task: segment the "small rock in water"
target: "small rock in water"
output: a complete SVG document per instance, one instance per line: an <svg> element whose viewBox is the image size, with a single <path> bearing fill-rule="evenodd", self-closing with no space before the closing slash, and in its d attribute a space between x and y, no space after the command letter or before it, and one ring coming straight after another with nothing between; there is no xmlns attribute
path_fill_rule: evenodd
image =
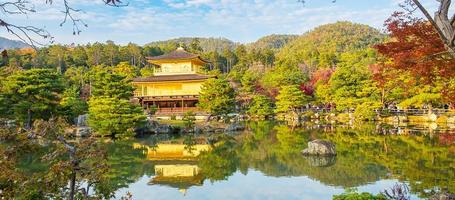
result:
<svg viewBox="0 0 455 200"><path fill-rule="evenodd" d="M328 156L332 156L336 155L336 150L335 146L332 142L323 140L314 140L309 142L308 143L308 148L307 148L302 151L302 154L307 155L313 155Z"/></svg>

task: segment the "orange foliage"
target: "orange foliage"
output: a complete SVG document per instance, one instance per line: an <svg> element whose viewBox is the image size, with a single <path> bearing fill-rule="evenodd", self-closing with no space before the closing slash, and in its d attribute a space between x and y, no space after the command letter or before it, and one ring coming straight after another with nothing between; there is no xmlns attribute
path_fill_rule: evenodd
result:
<svg viewBox="0 0 455 200"><path fill-rule="evenodd" d="M421 78L429 83L433 81L438 77L447 78L452 78L455 74L455 59L446 53L447 51L443 43L434 29L429 23L420 19L411 17L399 12L395 12L385 23L391 37L391 41L375 46L379 53L392 60L392 62L387 64L387 67L391 67L397 69L405 70L410 72L417 77Z"/></svg>
<svg viewBox="0 0 455 200"><path fill-rule="evenodd" d="M375 66L378 73L374 73L374 78L380 83L390 77L385 77L388 69L395 69L410 72L416 80L422 80L429 84L434 84L437 79L442 79L444 83L455 77L455 58L448 54L444 45L434 28L427 22L421 19L412 17L396 11L385 23L391 37L391 41L375 46L377 51L392 62L381 63L382 67ZM444 96L447 101L455 104L455 93L453 88L447 84L443 92Z"/></svg>
<svg viewBox="0 0 455 200"><path fill-rule="evenodd" d="M19 49L17 53L20 55L28 55L26 54L36 55L36 50L32 48L28 47L26 48Z"/></svg>

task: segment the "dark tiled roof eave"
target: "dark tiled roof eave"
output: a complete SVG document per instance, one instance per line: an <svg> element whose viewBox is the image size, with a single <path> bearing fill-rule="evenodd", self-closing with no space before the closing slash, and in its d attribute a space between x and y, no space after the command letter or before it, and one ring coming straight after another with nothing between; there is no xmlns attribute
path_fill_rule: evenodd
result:
<svg viewBox="0 0 455 200"><path fill-rule="evenodd" d="M185 74L181 75L166 75L154 76L142 78L137 78L133 79L133 82L159 82L176 81L195 80L203 80L211 78L215 78L215 76L206 75L192 74Z"/></svg>
<svg viewBox="0 0 455 200"><path fill-rule="evenodd" d="M182 57L178 58L166 57L159 58L153 57L146 57L146 60L152 61L169 60L187 60L198 59L206 63L213 63L210 61L205 59L200 57L201 56L197 56L193 57L188 57L184 58Z"/></svg>
<svg viewBox="0 0 455 200"><path fill-rule="evenodd" d="M176 50L167 54L156 56L150 57L146 57L146 59L151 61L168 60L185 60L198 59L204 62L208 62L209 64L209 61L207 61L200 57L199 55L193 54L183 50Z"/></svg>

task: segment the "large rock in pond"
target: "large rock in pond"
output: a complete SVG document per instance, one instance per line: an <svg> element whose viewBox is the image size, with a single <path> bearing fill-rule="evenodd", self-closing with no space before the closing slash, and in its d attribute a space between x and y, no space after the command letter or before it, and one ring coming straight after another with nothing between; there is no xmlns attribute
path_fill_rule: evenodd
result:
<svg viewBox="0 0 455 200"><path fill-rule="evenodd" d="M315 140L308 142L308 148L304 149L302 152L302 154L307 155L326 156L332 156L336 155L336 150L335 146L332 142L323 140Z"/></svg>
<svg viewBox="0 0 455 200"><path fill-rule="evenodd" d="M140 135L151 134L155 133L158 134L170 134L179 133L181 128L166 124L159 124L157 121L149 120L144 124L145 125L136 129L135 130L136 134Z"/></svg>
<svg viewBox="0 0 455 200"><path fill-rule="evenodd" d="M175 127L167 124L160 124L156 127L155 132L155 133L160 134L171 134L178 133L180 132L180 128L179 127Z"/></svg>
<svg viewBox="0 0 455 200"><path fill-rule="evenodd" d="M159 125L158 122L151 120L147 120L147 122L142 126L135 129L135 133L138 135L144 135L149 134L156 133L156 129Z"/></svg>

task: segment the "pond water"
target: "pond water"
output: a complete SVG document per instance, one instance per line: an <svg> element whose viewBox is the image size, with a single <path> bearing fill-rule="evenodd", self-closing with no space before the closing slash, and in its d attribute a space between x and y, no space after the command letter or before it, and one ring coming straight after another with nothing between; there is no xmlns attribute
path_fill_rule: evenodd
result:
<svg viewBox="0 0 455 200"><path fill-rule="evenodd" d="M354 126L321 126L313 125L302 128L292 128L272 122L247 123L248 128L245 132L214 135L182 136L167 136L163 135L125 141L108 142L110 160L113 169L112 178L118 188L116 193L118 198L128 192L132 193L134 199L313 199L331 199L333 195L340 194L349 188L377 194L398 184L405 184L409 187L412 199L424 199L436 191L447 191L455 194L455 129L431 125L409 126L400 127L387 125L365 124ZM301 156L300 151L306 147L307 142L316 138L330 140L336 144L338 155L334 157L318 158Z"/></svg>
<svg viewBox="0 0 455 200"><path fill-rule="evenodd" d="M265 121L245 123L247 128L244 132L204 135L154 135L143 138L124 140L102 140L101 144L108 150L108 162L110 169L106 176L110 190L115 191L115 199L119 199L129 191L135 199L141 200L152 199L274 199L306 199L323 200L352 189L377 194L398 184L407 184L412 199L424 199L437 191L447 191L455 194L455 127L430 124L396 126L379 124L341 125L323 125L309 124L299 128L293 128L274 122ZM304 157L300 153L312 139L323 139L335 142L338 154L336 157ZM31 173L35 173L47 167L37 162L38 157L30 155L25 158L20 167Z"/></svg>

